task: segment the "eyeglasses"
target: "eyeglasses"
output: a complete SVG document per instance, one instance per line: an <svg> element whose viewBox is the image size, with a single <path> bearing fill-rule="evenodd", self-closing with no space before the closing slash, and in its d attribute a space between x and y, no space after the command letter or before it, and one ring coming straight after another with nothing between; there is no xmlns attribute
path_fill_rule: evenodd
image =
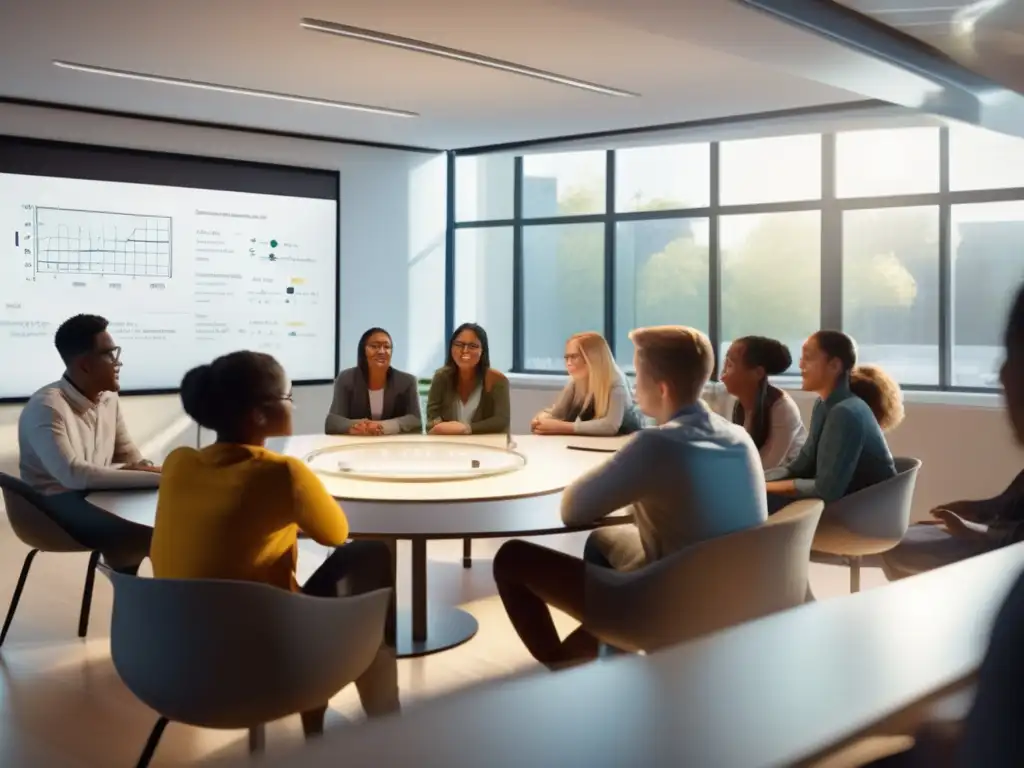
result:
<svg viewBox="0 0 1024 768"><path fill-rule="evenodd" d="M479 343L456 341L452 343L452 348L460 351L465 350L473 352L480 351L482 347Z"/></svg>
<svg viewBox="0 0 1024 768"><path fill-rule="evenodd" d="M279 399L283 401L294 402L294 400L293 393L289 392L289 393L280 397Z"/></svg>
<svg viewBox="0 0 1024 768"><path fill-rule="evenodd" d="M111 363L116 364L120 362L120 360L122 349L118 346L113 347L101 350L97 350L96 354L107 359Z"/></svg>
<svg viewBox="0 0 1024 768"><path fill-rule="evenodd" d="M366 345L368 349L374 352L386 352L390 353L392 350L392 345L388 343L371 343Z"/></svg>
<svg viewBox="0 0 1024 768"><path fill-rule="evenodd" d="M564 355L564 359L566 363L576 363L582 359L582 355L579 353L569 353Z"/></svg>

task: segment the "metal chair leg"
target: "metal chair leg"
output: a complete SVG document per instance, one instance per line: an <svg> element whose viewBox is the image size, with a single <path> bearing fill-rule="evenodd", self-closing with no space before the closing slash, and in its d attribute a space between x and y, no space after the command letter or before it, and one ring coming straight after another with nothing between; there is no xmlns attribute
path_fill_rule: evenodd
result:
<svg viewBox="0 0 1024 768"><path fill-rule="evenodd" d="M136 768L147 768L153 757L160 741L165 728L169 722L167 718L160 717L152 730L141 755L136 765Z"/></svg>
<svg viewBox="0 0 1024 768"><path fill-rule="evenodd" d="M91 553L87 571L80 613L78 632L78 638L84 638L87 633L90 615L92 597L96 571L96 568L100 555L99 551Z"/></svg>
<svg viewBox="0 0 1024 768"><path fill-rule="evenodd" d="M265 748L265 726L262 724L249 729L248 739L249 743L249 751L251 754L262 753Z"/></svg>
<svg viewBox="0 0 1024 768"><path fill-rule="evenodd" d="M463 541L463 557L462 561L463 567L467 569L471 567L472 563L472 539L466 538Z"/></svg>
<svg viewBox="0 0 1024 768"><path fill-rule="evenodd" d="M848 559L850 570L850 592L855 593L860 591L860 577L861 557L855 556Z"/></svg>
<svg viewBox="0 0 1024 768"><path fill-rule="evenodd" d="M0 636L0 646L2 646L8 632L25 585L30 568L35 557L39 550L33 548L28 554L25 560L14 592L11 601Z"/></svg>

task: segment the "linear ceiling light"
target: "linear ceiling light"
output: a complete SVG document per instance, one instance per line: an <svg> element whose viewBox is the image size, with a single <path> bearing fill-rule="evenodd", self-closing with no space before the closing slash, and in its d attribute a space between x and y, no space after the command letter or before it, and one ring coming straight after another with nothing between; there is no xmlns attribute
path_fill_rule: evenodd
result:
<svg viewBox="0 0 1024 768"><path fill-rule="evenodd" d="M408 111L295 95L267 91L143 73L97 66L54 60L53 64L58 67L86 73L171 85L286 101L365 112L396 117L420 117L417 113Z"/></svg>
<svg viewBox="0 0 1024 768"><path fill-rule="evenodd" d="M306 29L389 46L455 60L521 75L602 94L620 97L637 97L639 94L593 83L482 55L450 48L412 39L316 19L302 18L299 25Z"/></svg>

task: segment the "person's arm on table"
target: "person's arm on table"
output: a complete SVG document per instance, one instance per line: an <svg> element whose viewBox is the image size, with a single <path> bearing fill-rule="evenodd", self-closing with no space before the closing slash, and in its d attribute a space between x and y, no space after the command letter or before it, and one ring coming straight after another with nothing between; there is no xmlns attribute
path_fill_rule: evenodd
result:
<svg viewBox="0 0 1024 768"><path fill-rule="evenodd" d="M763 447L762 462L763 466L769 468L777 468L781 466L802 426L799 410L791 402L781 399L772 406L771 417L771 430Z"/></svg>
<svg viewBox="0 0 1024 768"><path fill-rule="evenodd" d="M350 387L347 378L340 374L335 383L332 401L325 422L325 434L340 435L350 434L354 426L367 421L363 419L352 419L348 417L348 403L350 399Z"/></svg>
<svg viewBox="0 0 1024 768"><path fill-rule="evenodd" d="M319 544L330 547L336 547L345 543L349 533L348 522L338 502L329 494L321 481L312 470L301 461L296 459L289 459L286 466L290 474L290 481L293 492L295 515L295 522L303 532Z"/></svg>
<svg viewBox="0 0 1024 768"><path fill-rule="evenodd" d="M31 445L47 472L66 489L79 491L157 488L161 477L158 472L103 467L85 462L75 455L68 436L67 426L61 414L49 407L43 406L33 410L29 417L33 419L27 426L25 432Z"/></svg>
<svg viewBox="0 0 1024 768"><path fill-rule="evenodd" d="M574 433L579 435L598 436L613 436L617 435L622 425L628 403L629 396L625 386L618 385L611 388L608 409L605 416L587 421L577 421L573 423Z"/></svg>
<svg viewBox="0 0 1024 768"><path fill-rule="evenodd" d="M824 404L820 401L815 405L812 415L810 430L810 435L795 459L786 465L765 471L765 479L768 486L768 492L783 493L783 491L774 491L772 486L785 487L793 487L779 483L795 478L808 478L813 477L816 467L816 445L811 436L818 434L817 422L825 417Z"/></svg>
<svg viewBox="0 0 1024 768"><path fill-rule="evenodd" d="M116 464L123 465L120 469L154 472L159 473L160 469L144 458L132 439L124 421L120 403L118 401L116 413L115 442L112 460Z"/></svg>
<svg viewBox="0 0 1024 768"><path fill-rule="evenodd" d="M649 492L650 478L662 470L660 466L665 450L657 442L662 439L655 429L638 433L605 463L589 471L567 487L563 493L561 504L562 521L568 526L590 525L604 517L641 499Z"/></svg>
<svg viewBox="0 0 1024 768"><path fill-rule="evenodd" d="M444 403L448 390L448 379L450 375L446 369L442 369L434 373L428 392L426 412L426 427L427 433L435 426L443 421L443 413Z"/></svg>
<svg viewBox="0 0 1024 768"><path fill-rule="evenodd" d="M473 434L499 434L508 432L510 423L510 393L508 380L505 376L495 371L491 371L487 374L492 377L491 394L495 404L494 414L490 417L471 424L468 431Z"/></svg>

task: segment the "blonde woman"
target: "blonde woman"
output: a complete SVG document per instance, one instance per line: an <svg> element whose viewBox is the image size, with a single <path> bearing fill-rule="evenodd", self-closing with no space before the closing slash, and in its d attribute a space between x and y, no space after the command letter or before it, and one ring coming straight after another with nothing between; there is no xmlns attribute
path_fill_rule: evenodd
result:
<svg viewBox="0 0 1024 768"><path fill-rule="evenodd" d="M570 380L554 405L538 414L530 425L534 434L578 434L598 436L611 436L631 433L642 427L642 420L625 376L616 364L606 341L599 333L584 332L573 335L567 342L565 353L565 363Z"/></svg>

